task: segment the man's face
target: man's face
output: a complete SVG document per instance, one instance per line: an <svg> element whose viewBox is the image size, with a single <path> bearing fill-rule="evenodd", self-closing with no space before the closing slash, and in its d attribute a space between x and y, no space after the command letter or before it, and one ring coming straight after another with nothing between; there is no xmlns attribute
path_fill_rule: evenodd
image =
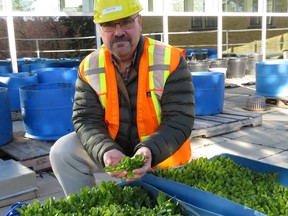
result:
<svg viewBox="0 0 288 216"><path fill-rule="evenodd" d="M142 30L142 18L139 14L135 14L126 18L113 21L101 24L100 31L101 37L103 42L110 52L120 60L132 59L131 58L137 46Z"/></svg>

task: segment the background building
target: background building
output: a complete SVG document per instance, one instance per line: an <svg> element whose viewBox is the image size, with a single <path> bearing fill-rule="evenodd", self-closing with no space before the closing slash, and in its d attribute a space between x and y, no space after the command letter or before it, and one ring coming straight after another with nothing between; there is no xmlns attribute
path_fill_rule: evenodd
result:
<svg viewBox="0 0 288 216"><path fill-rule="evenodd" d="M288 48L288 0L140 0L144 8L142 12L143 18L143 33L167 43L187 49L199 49L208 48L216 50L219 58L225 53L231 53L244 54L257 52L263 54L264 58L281 58ZM83 56L95 49L101 43L93 22L93 0L0 0L0 60L11 59L14 63L17 58L33 57L54 58L66 58Z"/></svg>

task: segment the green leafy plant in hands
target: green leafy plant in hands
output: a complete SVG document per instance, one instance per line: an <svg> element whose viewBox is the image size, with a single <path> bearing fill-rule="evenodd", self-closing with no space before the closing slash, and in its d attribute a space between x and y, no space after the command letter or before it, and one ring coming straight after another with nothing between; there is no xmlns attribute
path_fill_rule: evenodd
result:
<svg viewBox="0 0 288 216"><path fill-rule="evenodd" d="M133 178L134 176L133 172L131 172L135 169L141 168L144 165L145 161L145 157L142 155L135 155L134 157L130 157L126 156L127 157L122 158L119 164L115 166L106 166L105 169L106 172L121 171L126 171L128 172L126 176L123 177L123 179L126 179L128 177Z"/></svg>

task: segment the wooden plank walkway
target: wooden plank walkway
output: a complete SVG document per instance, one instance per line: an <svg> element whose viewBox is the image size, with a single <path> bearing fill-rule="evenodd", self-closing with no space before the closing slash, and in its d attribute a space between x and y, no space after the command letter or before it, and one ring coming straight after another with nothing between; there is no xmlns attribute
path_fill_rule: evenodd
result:
<svg viewBox="0 0 288 216"><path fill-rule="evenodd" d="M262 124L262 115L254 112L249 112L245 111L241 112L231 111L226 110L219 114L214 115L200 116L196 116L195 121L194 127L192 132L191 137L211 137L239 130L243 127L248 126L257 126ZM49 155L50 149L53 144L53 142L42 141L29 139L24 137L24 132L14 132L14 139L8 144L0 146L0 153L5 154L9 157L18 161L19 161L24 165L31 168L35 171L39 171L52 168L51 167L49 159Z"/></svg>
<svg viewBox="0 0 288 216"><path fill-rule="evenodd" d="M222 113L214 115L202 116L196 116L194 124L194 127L192 131L191 137L211 137L239 130L245 126L254 126L252 127L258 126L262 124L262 115L258 113L250 112L241 112L224 110Z"/></svg>
<svg viewBox="0 0 288 216"><path fill-rule="evenodd" d="M13 140L8 144L0 146L0 151L2 151L2 153L6 154L6 157L9 157L17 161L20 161L23 165L32 169L35 171L45 170L46 169L50 169L51 167L49 159L49 155L50 149L53 144L53 142L42 141L29 139L24 137L24 132L14 132L13 136Z"/></svg>

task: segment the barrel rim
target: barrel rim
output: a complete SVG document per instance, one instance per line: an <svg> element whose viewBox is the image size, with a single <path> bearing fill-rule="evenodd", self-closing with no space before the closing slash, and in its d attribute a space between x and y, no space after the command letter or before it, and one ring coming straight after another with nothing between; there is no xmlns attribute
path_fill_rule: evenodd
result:
<svg viewBox="0 0 288 216"><path fill-rule="evenodd" d="M223 72L220 72L216 71L218 72L214 71L198 71L196 72L191 72L191 75L194 76L194 75L198 76L205 75L214 76L218 75L223 76Z"/></svg>
<svg viewBox="0 0 288 216"><path fill-rule="evenodd" d="M275 65L284 64L288 64L288 59L276 59L278 60L274 60L264 61L256 62L256 65Z"/></svg>
<svg viewBox="0 0 288 216"><path fill-rule="evenodd" d="M75 83L71 82L60 82L58 83L39 83L35 84L27 85L20 87L20 91L24 92L27 91L33 91L50 90L68 89L74 89L75 87ZM55 88L50 88L52 89L46 88L43 87L46 87L46 86L57 87ZM42 87L44 88L42 90L41 87ZM39 90L38 88L39 86Z"/></svg>
<svg viewBox="0 0 288 216"><path fill-rule="evenodd" d="M44 72L55 71L59 70L64 71L77 70L77 68L71 67L46 67L44 68L40 68L31 70L31 72L37 73L40 72Z"/></svg>
<svg viewBox="0 0 288 216"><path fill-rule="evenodd" d="M37 74L32 72L20 72L16 73L0 73L0 77L4 77L15 78L22 78L20 79L25 78L33 77L37 76Z"/></svg>

